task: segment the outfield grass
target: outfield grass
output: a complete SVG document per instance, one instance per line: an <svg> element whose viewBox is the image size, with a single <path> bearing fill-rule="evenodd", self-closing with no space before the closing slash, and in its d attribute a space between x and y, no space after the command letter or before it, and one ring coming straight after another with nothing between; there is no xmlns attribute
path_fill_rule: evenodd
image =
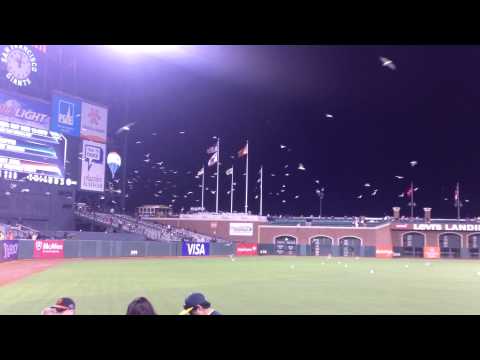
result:
<svg viewBox="0 0 480 360"><path fill-rule="evenodd" d="M426 260L400 259L390 260L372 259L301 257L243 257L232 261L228 258L84 260L66 263L16 282L0 287L0 314L39 314L42 308L51 304L60 296L70 296L76 300L79 314L124 314L128 304L134 297L145 296L152 301L159 314L176 314L181 311L184 297L193 291L200 291L205 293L216 309L225 314L480 314L480 261L458 260L444 260L430 261L429 267Z"/></svg>

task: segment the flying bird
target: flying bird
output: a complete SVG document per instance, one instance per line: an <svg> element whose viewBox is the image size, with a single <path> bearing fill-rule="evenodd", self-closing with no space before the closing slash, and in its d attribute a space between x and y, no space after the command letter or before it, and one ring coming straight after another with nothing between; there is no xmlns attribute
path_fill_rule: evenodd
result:
<svg viewBox="0 0 480 360"><path fill-rule="evenodd" d="M392 70L396 70L396 66L393 62L393 61L385 57L381 57L379 58L383 66L387 67Z"/></svg>
<svg viewBox="0 0 480 360"><path fill-rule="evenodd" d="M325 113L326 118L333 118L333 115L327 113L326 115Z"/></svg>
<svg viewBox="0 0 480 360"><path fill-rule="evenodd" d="M400 179L404 179L404 176L402 176L396 175L395 178Z"/></svg>
<svg viewBox="0 0 480 360"><path fill-rule="evenodd" d="M357 199L361 199L363 196L364 195L361 195L357 196Z"/></svg>
<svg viewBox="0 0 480 360"><path fill-rule="evenodd" d="M418 163L419 162L414 160L410 162L410 165L413 167L417 165Z"/></svg>
<svg viewBox="0 0 480 360"><path fill-rule="evenodd" d="M128 124L123 126L117 130L115 134L117 135L124 131L129 131L131 128L135 123L136 122L132 122Z"/></svg>
<svg viewBox="0 0 480 360"><path fill-rule="evenodd" d="M366 183L365 182L364 187L369 187L372 185L370 183Z"/></svg>
<svg viewBox="0 0 480 360"><path fill-rule="evenodd" d="M371 195L374 196L377 194L378 190L379 189L375 189L372 193Z"/></svg>
<svg viewBox="0 0 480 360"><path fill-rule="evenodd" d="M281 144L280 147L282 149L286 148L288 146L284 145Z"/></svg>
<svg viewBox="0 0 480 360"><path fill-rule="evenodd" d="M298 170L300 170L305 171L306 169L302 163L301 162L298 166Z"/></svg>

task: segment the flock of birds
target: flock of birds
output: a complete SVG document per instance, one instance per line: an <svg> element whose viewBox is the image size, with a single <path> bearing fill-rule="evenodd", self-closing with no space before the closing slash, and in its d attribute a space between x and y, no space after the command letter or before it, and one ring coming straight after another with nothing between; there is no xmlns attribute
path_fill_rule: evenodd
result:
<svg viewBox="0 0 480 360"><path fill-rule="evenodd" d="M150 191L151 196L159 201L168 203L172 206L177 205L180 211L192 206L198 206L201 198L201 183L197 175L198 168L186 171L170 168L166 162L154 160L151 152L146 152L142 161L148 167L133 169L128 178L128 192L126 197L130 197L136 189L141 192ZM301 161L294 164L284 164L283 169L273 172L264 173L264 182L269 183L264 189L264 197L278 198L282 204L286 204L289 200L299 200L303 195L293 190L289 192L287 180L307 171L307 167ZM381 190L366 181L363 185L363 191L355 196L357 200L377 196ZM205 195L216 195L216 181L210 181L206 178ZM385 57L379 57L381 65L395 72L397 67L393 61ZM257 170L250 169L251 174L258 177L253 192L254 200L259 200L259 182ZM179 186L179 177L191 176L191 180L197 179L197 181L189 181L191 188ZM317 193L325 191L326 186L321 184L320 179L311 179ZM221 188L222 193L230 196L230 182L226 183L224 177ZM410 185L405 182L404 186L405 190L397 196L400 198L407 198ZM279 144L279 151L289 153L293 150L286 144ZM407 176L394 174L393 178L397 181L405 180ZM409 163L412 168L418 166L418 160L413 160ZM273 181L266 181L265 176L275 178L277 185L273 185ZM135 145L140 146L146 142L141 139L135 140ZM334 119L334 115L326 112L325 119ZM216 179L216 171L209 175L204 176L212 179ZM178 136L185 136L187 132L179 129ZM233 189L234 193L239 183L234 180ZM213 196L209 198L205 196L206 203L213 201ZM133 123L124 126L129 130ZM419 187L414 187L413 192L419 191ZM230 155L230 159L235 159L236 155ZM271 189L279 184L281 185L275 190ZM155 131L150 136L158 136ZM117 178L113 183L119 183ZM244 186L244 179L240 185ZM213 140L218 139L214 135ZM450 199L444 198L445 202ZM463 201L468 203L468 199ZM243 210L243 201L241 206Z"/></svg>
<svg viewBox="0 0 480 360"><path fill-rule="evenodd" d="M201 183L197 174L198 169L183 171L172 168L166 162L155 159L151 152L145 152L141 162L145 166L137 166L128 173L126 198L136 197L140 195L148 194L159 202L167 203L172 206L178 205L179 210L184 210L191 206L199 206L201 195ZM264 181L269 185L264 188L264 197L278 198L282 204L286 204L289 200L299 200L302 196L297 189L290 192L288 186L288 180L294 177L307 172L307 168L302 162L290 163L277 171L264 173ZM364 182L363 191L355 196L357 200L377 196L381 190L373 186L371 182ZM118 177L107 184L107 192L121 194L120 181ZM385 57L379 57L381 65L395 72L397 67L393 61ZM215 181L209 181L206 178L205 195L216 195ZM10 196L12 191L17 190L23 193L31 191L28 187L17 188L17 184L11 182L9 191L4 192L6 196ZM260 196L258 172L250 168L251 173L258 177L253 192L254 199L258 200ZM312 184L316 189L317 194L326 190L319 179L311 179ZM117 201L110 196L102 194L99 199L117 205ZM230 195L230 183L226 184L224 179L221 188L226 195ZM279 144L279 151L289 153L293 150L286 144ZM129 131L136 123L130 123L117 130L117 134L123 131ZM146 143L145 139L135 139L135 146L140 147ZM398 195L399 198L406 198L409 184L405 184L405 191ZM394 179L398 181L405 180L405 175L394 175ZM418 165L418 160L411 160L409 166L414 167ZM178 130L178 136L186 136L187 132L183 130ZM325 119L334 119L334 114L326 113ZM186 179L189 185L181 186L181 178ZM239 183L233 181L233 191L235 192ZM217 173L213 172L208 178L215 179ZM206 204L214 198L205 196ZM158 132L151 132L151 136L158 137ZM267 181L266 177L275 178L275 181ZM235 159L236 155L229 155L230 159ZM414 187L413 192L418 191L420 187ZM45 195L50 196L51 192L45 192ZM217 136L213 136L211 140L216 140ZM271 188L280 184L275 190ZM79 159L83 160L80 152ZM444 198L445 202L450 199ZM463 200L468 203L469 199Z"/></svg>

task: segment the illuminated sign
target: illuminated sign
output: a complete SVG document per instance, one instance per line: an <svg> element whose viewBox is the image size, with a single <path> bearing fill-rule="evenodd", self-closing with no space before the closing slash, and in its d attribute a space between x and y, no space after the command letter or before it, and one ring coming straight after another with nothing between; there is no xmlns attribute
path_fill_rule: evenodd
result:
<svg viewBox="0 0 480 360"><path fill-rule="evenodd" d="M480 224L463 224L459 223L455 224L431 224L423 223L421 224L395 224L392 230L406 230L429 231L466 231L464 232L480 231Z"/></svg>
<svg viewBox="0 0 480 360"><path fill-rule="evenodd" d="M96 143L91 141L84 140L83 143L81 175L81 183L80 188L83 190L104 192L105 176L105 152L106 148L105 144Z"/></svg>
<svg viewBox="0 0 480 360"><path fill-rule="evenodd" d="M19 87L23 87L31 85L30 74L38 72L38 67L37 60L32 50L27 45L9 45L4 48L1 54L0 61L6 65L7 72L5 76L12 84Z"/></svg>
<svg viewBox="0 0 480 360"><path fill-rule="evenodd" d="M81 107L81 101L68 96L60 95L55 94L52 99L52 111L51 130L67 135L79 137L80 133Z"/></svg>

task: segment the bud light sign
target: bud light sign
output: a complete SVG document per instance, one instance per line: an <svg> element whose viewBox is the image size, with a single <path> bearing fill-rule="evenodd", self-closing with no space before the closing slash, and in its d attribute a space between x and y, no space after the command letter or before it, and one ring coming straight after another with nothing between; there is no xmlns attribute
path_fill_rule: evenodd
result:
<svg viewBox="0 0 480 360"><path fill-rule="evenodd" d="M209 243L202 243L188 242L184 241L183 243L182 241L182 256L209 256Z"/></svg>

